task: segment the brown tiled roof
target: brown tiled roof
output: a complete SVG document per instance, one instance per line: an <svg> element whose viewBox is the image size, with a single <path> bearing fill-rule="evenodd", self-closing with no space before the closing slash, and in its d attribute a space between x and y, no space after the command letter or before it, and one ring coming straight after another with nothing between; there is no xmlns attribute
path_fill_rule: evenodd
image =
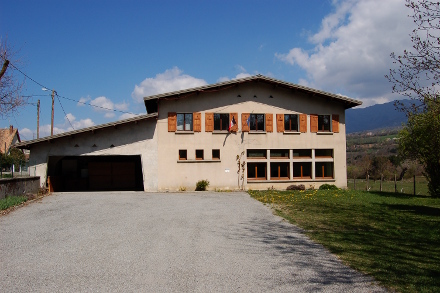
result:
<svg viewBox="0 0 440 293"><path fill-rule="evenodd" d="M0 152L3 154L9 150L14 138L16 134L18 138L19 143L20 142L20 138L18 133L18 129L14 129L11 125L9 128L6 128L0 129Z"/></svg>

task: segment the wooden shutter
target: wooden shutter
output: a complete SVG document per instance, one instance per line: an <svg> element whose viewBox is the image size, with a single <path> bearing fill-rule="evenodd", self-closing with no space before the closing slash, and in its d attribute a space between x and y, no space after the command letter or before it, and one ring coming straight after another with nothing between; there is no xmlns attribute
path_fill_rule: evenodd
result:
<svg viewBox="0 0 440 293"><path fill-rule="evenodd" d="M168 115L168 132L175 132L177 127L177 114L174 112L169 112Z"/></svg>
<svg viewBox="0 0 440 293"><path fill-rule="evenodd" d="M193 131L196 132L201 132L201 113L199 112L194 112L193 115Z"/></svg>
<svg viewBox="0 0 440 293"><path fill-rule="evenodd" d="M277 132L284 132L284 114L276 114L277 126Z"/></svg>
<svg viewBox="0 0 440 293"><path fill-rule="evenodd" d="M235 119L235 125L232 127L231 127L230 131L233 132L237 132L238 130L238 113L230 113L229 116L229 125L230 125L233 118Z"/></svg>
<svg viewBox="0 0 440 293"><path fill-rule="evenodd" d="M266 132L273 132L273 114L271 113L267 113L266 116Z"/></svg>
<svg viewBox="0 0 440 293"><path fill-rule="evenodd" d="M307 114L299 114L299 124L300 132L305 133L307 132Z"/></svg>
<svg viewBox="0 0 440 293"><path fill-rule="evenodd" d="M316 114L310 114L310 130L313 134L314 133L318 132L318 115Z"/></svg>
<svg viewBox="0 0 440 293"><path fill-rule="evenodd" d="M332 114L332 132L337 133L339 133L339 115L337 114Z"/></svg>
<svg viewBox="0 0 440 293"><path fill-rule="evenodd" d="M205 132L212 132L214 129L214 120L213 122L214 117L214 113L205 113Z"/></svg>
<svg viewBox="0 0 440 293"><path fill-rule="evenodd" d="M250 113L242 113L241 117L242 127L242 131L245 132L249 132L250 128L250 127L247 123L247 121L250 115Z"/></svg>

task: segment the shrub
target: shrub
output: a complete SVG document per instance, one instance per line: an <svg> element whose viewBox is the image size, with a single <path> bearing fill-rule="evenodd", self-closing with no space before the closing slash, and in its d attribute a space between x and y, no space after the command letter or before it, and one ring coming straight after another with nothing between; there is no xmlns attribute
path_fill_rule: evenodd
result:
<svg viewBox="0 0 440 293"><path fill-rule="evenodd" d="M206 189L209 185L209 181L207 180L201 180L196 183L196 189L194 190L199 191L205 191Z"/></svg>
<svg viewBox="0 0 440 293"><path fill-rule="evenodd" d="M319 189L320 190L338 190L338 189L335 185L331 184L324 184L320 186Z"/></svg>
<svg viewBox="0 0 440 293"><path fill-rule="evenodd" d="M305 190L305 186L302 184L298 185L291 185L286 188L286 190Z"/></svg>

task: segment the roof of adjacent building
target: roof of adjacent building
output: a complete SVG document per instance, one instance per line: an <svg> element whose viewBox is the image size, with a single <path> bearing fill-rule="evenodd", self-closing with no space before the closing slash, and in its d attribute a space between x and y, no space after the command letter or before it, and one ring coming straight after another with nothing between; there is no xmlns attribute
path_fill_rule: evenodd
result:
<svg viewBox="0 0 440 293"><path fill-rule="evenodd" d="M292 83L283 81L276 79L264 76L259 74L249 77L231 80L203 86L181 90L144 97L145 102L152 100L164 98L168 98L174 96L181 97L190 94L194 93L198 93L215 89L219 90L234 85L251 82L264 82L276 85L282 87L286 88L293 89L314 95L320 96L344 103L346 109L349 108L361 105L363 101L356 100L342 95L336 94L331 93Z"/></svg>
<svg viewBox="0 0 440 293"><path fill-rule="evenodd" d="M86 128L65 132L54 135L27 141L20 142L14 145L16 147L25 149L35 144L43 142L50 141L61 138L80 134L101 129L118 126L119 125L126 124L139 121L157 117L159 113L152 113L150 114L138 115L134 117L104 124L102 124Z"/></svg>
<svg viewBox="0 0 440 293"><path fill-rule="evenodd" d="M18 142L19 140L20 142L19 132L18 134L18 129L14 129L11 125L9 128L1 129L0 130L0 152L3 154L9 150L13 141L15 136L17 135Z"/></svg>

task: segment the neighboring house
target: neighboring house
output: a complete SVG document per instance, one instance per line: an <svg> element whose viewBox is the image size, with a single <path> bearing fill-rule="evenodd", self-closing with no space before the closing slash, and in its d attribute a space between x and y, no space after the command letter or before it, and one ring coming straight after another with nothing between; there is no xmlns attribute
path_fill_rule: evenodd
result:
<svg viewBox="0 0 440 293"><path fill-rule="evenodd" d="M21 142L19 134L18 129L14 129L12 125L9 126L11 127L3 129L0 129L0 152L3 154L9 154L11 147L12 146L18 142Z"/></svg>
<svg viewBox="0 0 440 293"><path fill-rule="evenodd" d="M316 188L325 183L346 187L346 155L345 110L360 105L360 101L259 75L251 77L146 97L144 101L148 114L124 120L19 143L18 147L31 150L30 161L31 171L41 178L41 183L45 185L48 175L55 190L133 190L160 191L186 189L193 190L197 181L204 179L210 180L210 189L236 189L243 185L245 189L285 188L293 184L302 184ZM238 173L238 156L245 169L244 173Z"/></svg>

